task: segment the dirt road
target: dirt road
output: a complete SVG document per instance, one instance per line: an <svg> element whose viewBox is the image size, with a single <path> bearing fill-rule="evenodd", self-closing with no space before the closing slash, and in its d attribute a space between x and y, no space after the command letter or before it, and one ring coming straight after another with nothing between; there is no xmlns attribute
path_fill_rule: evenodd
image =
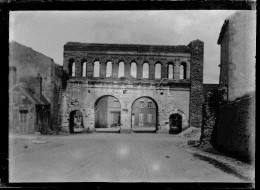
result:
<svg viewBox="0 0 260 190"><path fill-rule="evenodd" d="M37 144L32 143L32 139L23 139L11 138L9 149L10 154L9 171L9 176L10 182L243 182L245 179L222 170L209 163L192 153L187 151L179 146L181 143L185 143L182 139L168 134L95 134L85 134L65 136L41 136L41 140L45 140L47 143Z"/></svg>

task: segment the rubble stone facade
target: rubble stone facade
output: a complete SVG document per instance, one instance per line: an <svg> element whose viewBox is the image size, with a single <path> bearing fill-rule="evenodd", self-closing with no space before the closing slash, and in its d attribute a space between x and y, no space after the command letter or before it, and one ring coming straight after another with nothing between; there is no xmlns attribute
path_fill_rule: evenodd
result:
<svg viewBox="0 0 260 190"><path fill-rule="evenodd" d="M132 128L132 107L134 102L142 97L146 97L156 104L156 112L157 116L155 127L157 132L169 131L169 119L172 114L178 113L182 118L182 131L190 126L201 127L202 119L203 89L203 65L204 43L199 40L194 40L189 45L171 46L137 45L121 44L91 44L67 42L64 47L64 58L63 67L64 81L61 108L60 112L62 120L61 122L63 129L69 131L69 127L70 113L78 109L83 114L83 127L94 131L95 127L95 103L101 98L107 96L111 96L118 100L121 106L121 123L120 130L129 132ZM144 67L144 63L148 63L149 67ZM108 66L111 62L112 69Z"/></svg>

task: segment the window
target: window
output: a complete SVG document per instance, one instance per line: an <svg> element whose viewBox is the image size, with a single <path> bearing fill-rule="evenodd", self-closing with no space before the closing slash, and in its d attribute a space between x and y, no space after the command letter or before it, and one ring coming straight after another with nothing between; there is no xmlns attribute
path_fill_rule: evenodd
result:
<svg viewBox="0 0 260 190"><path fill-rule="evenodd" d="M112 62L110 61L108 61L106 67L106 77L111 77L112 73Z"/></svg>
<svg viewBox="0 0 260 190"><path fill-rule="evenodd" d="M124 62L120 62L119 64L118 73L118 77L121 78L119 77L124 77Z"/></svg>
<svg viewBox="0 0 260 190"><path fill-rule="evenodd" d="M75 60L74 59L70 59L69 62L69 66L68 64L69 68L69 76L74 77L75 77Z"/></svg>
<svg viewBox="0 0 260 190"><path fill-rule="evenodd" d="M186 79L186 67L187 69L186 63L182 62L180 66L180 79Z"/></svg>
<svg viewBox="0 0 260 190"><path fill-rule="evenodd" d="M152 114L148 114L147 117L147 121L148 123L152 123Z"/></svg>
<svg viewBox="0 0 260 190"><path fill-rule="evenodd" d="M161 79L161 65L158 61L158 63L156 63L155 68L155 79Z"/></svg>
<svg viewBox="0 0 260 190"><path fill-rule="evenodd" d="M131 65L131 76L135 78L137 77L137 64L134 62L132 62Z"/></svg>
<svg viewBox="0 0 260 190"><path fill-rule="evenodd" d="M143 74L142 78L149 78L149 65L146 61L143 65Z"/></svg>
<svg viewBox="0 0 260 190"><path fill-rule="evenodd" d="M114 99L114 102L120 102L116 99Z"/></svg>
<svg viewBox="0 0 260 190"><path fill-rule="evenodd" d="M82 63L82 77L86 77L86 68L87 70L86 66L87 62L84 60Z"/></svg>
<svg viewBox="0 0 260 190"><path fill-rule="evenodd" d="M168 79L173 79L174 77L173 72L174 74L173 70L174 71L173 65L174 64L170 63L168 65Z"/></svg>
<svg viewBox="0 0 260 190"><path fill-rule="evenodd" d="M100 62L99 61L95 61L94 64L94 77L99 77L100 75Z"/></svg>
<svg viewBox="0 0 260 190"><path fill-rule="evenodd" d="M152 102L148 102L148 108L151 108L152 106Z"/></svg>
<svg viewBox="0 0 260 190"><path fill-rule="evenodd" d="M140 101L140 108L144 108L144 101Z"/></svg>
<svg viewBox="0 0 260 190"><path fill-rule="evenodd" d="M144 114L139 114L139 126L143 126L144 122Z"/></svg>

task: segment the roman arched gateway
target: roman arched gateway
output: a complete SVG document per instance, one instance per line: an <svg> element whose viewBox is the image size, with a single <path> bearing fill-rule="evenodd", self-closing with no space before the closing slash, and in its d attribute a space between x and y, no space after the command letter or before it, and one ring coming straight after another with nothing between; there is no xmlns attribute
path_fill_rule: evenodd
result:
<svg viewBox="0 0 260 190"><path fill-rule="evenodd" d="M121 105L118 99L113 96L109 95L105 95L97 99L94 106L95 108L95 128L107 128L120 127L121 123Z"/></svg>
<svg viewBox="0 0 260 190"><path fill-rule="evenodd" d="M155 132L157 130L158 114L158 106L156 102L156 101L149 97L144 96L146 97L141 97L135 100L132 105L131 120L131 126L134 131L134 129L143 128L147 128L154 129Z"/></svg>
<svg viewBox="0 0 260 190"><path fill-rule="evenodd" d="M199 40L195 40L186 45L168 46L128 44L100 44L69 42L64 45L64 55L63 72L66 79L66 84L64 81L64 100L61 107L62 127L67 131L70 126L72 130L79 129L81 117L83 120L83 130L98 131L114 131L114 129L103 130L99 128L117 128L120 133L129 133L137 129L151 130L160 133L169 132L170 127L178 131L184 131L188 126L200 127L202 122L203 88L203 58L204 44ZM74 112L70 115L68 114L73 110L77 110L82 113L73 116ZM170 115L178 113L181 116L175 115ZM156 97L156 102L152 97Z"/></svg>

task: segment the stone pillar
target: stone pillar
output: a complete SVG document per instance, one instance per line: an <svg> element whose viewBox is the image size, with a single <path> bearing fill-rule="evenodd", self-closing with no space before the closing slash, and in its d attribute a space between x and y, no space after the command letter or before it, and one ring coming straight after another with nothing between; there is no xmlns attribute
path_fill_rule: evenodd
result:
<svg viewBox="0 0 260 190"><path fill-rule="evenodd" d="M120 133L130 133L131 131L131 110L127 109L128 108L124 108L122 109L121 110L121 121L122 125L120 131Z"/></svg>
<svg viewBox="0 0 260 190"><path fill-rule="evenodd" d="M112 63L113 64L112 67L112 77L114 78L118 78L118 69L119 65L118 60L113 60Z"/></svg>
<svg viewBox="0 0 260 190"><path fill-rule="evenodd" d="M106 64L105 60L101 60L100 63L100 78L105 78L106 76Z"/></svg>
<svg viewBox="0 0 260 190"><path fill-rule="evenodd" d="M66 52L65 50L64 54L63 65L63 72L67 74L69 74L69 67L68 69L69 64L69 60L70 58Z"/></svg>
<svg viewBox="0 0 260 190"><path fill-rule="evenodd" d="M81 74L82 72L81 61L78 57L76 60L75 58L75 76L77 77L81 77L82 75Z"/></svg>
<svg viewBox="0 0 260 190"><path fill-rule="evenodd" d="M168 76L167 71L167 63L168 62L165 61L161 62L161 78L163 79L164 78L168 78L167 74Z"/></svg>
<svg viewBox="0 0 260 190"><path fill-rule="evenodd" d="M125 61L124 68L124 73L126 78L130 78L131 62L127 61L126 63Z"/></svg>
<svg viewBox="0 0 260 190"><path fill-rule="evenodd" d="M186 63L186 79L190 79L190 62L189 59Z"/></svg>
<svg viewBox="0 0 260 190"><path fill-rule="evenodd" d="M199 127L198 128L202 126L202 116L203 96L203 72L204 52L204 42L203 42L199 40L196 40L191 42L188 46L190 47L191 51L191 58L190 65L191 63L190 72L190 85L191 83L190 92L190 126L197 127Z"/></svg>
<svg viewBox="0 0 260 190"><path fill-rule="evenodd" d="M180 78L180 62L178 61L177 60L174 64L174 78L175 80L179 80Z"/></svg>
<svg viewBox="0 0 260 190"><path fill-rule="evenodd" d="M138 61L137 64L137 79L142 79L142 77L143 67L142 62Z"/></svg>
<svg viewBox="0 0 260 190"><path fill-rule="evenodd" d="M93 76L94 70L94 66L93 59L87 59L87 67L86 65L87 69L87 76L88 78L92 78Z"/></svg>
<svg viewBox="0 0 260 190"><path fill-rule="evenodd" d="M155 64L154 66L155 62L156 61L150 60L149 65L149 78L150 80L154 80L155 78Z"/></svg>

